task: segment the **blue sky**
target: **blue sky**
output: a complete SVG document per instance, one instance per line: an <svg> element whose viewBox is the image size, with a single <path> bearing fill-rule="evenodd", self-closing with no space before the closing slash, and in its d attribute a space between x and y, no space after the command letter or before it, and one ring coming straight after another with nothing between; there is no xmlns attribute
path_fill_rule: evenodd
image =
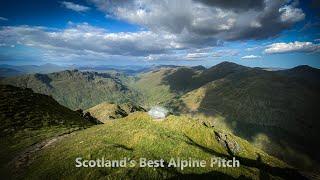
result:
<svg viewBox="0 0 320 180"><path fill-rule="evenodd" d="M63 65L75 64L80 65L138 65L161 64L190 65L200 65L211 66L223 61L231 61L248 66L279 67L287 68L305 64L315 67L320 67L320 28L319 3L315 0L304 1L292 0L259 0L253 1L247 0L231 1L209 0L161 0L157 1L143 0L93 0L71 1L37 0L22 1L20 0L0 1L0 64L10 64L15 65L52 63Z"/></svg>

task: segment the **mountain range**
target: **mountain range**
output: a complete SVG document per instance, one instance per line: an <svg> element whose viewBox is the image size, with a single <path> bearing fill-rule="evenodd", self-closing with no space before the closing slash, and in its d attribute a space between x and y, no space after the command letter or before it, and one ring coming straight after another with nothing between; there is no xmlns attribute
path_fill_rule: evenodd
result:
<svg viewBox="0 0 320 180"><path fill-rule="evenodd" d="M319 167L320 158L317 152L317 140L320 135L318 131L320 124L317 120L320 118L316 103L320 101L320 70L309 66L298 66L292 69L268 70L261 68L251 68L228 62L224 62L210 68L206 68L202 66L191 67L169 66L159 66L129 75L121 71L109 72L101 72L68 70L46 74L31 74L5 78L1 79L1 84L7 84L24 88L30 88L37 93L45 94L51 96L62 105L74 110L82 109L107 125L115 119L131 119L147 118L143 111L156 105L168 108L175 119L180 119L182 123L189 123L179 118L182 117L189 118L207 127L218 129L237 136L248 141L253 145L293 166L305 171L316 171ZM123 103L129 103L131 107L141 107L141 109L129 113L124 110ZM115 129L122 129L121 134L126 134L127 130L121 128L121 126L129 127L124 120L114 126ZM97 131L101 133L112 130L106 125L106 129L97 127ZM137 148L140 144L127 145L125 149ZM145 122L149 126L159 126ZM110 140L115 144L117 138ZM89 130L81 135L90 134ZM154 135L157 140L159 135ZM76 142L78 139L70 140ZM137 141L142 142L141 138Z"/></svg>

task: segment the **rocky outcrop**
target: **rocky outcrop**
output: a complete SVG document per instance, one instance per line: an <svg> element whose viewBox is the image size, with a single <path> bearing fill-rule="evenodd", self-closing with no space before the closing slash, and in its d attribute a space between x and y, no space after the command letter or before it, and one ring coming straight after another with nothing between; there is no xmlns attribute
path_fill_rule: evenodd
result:
<svg viewBox="0 0 320 180"><path fill-rule="evenodd" d="M85 111L88 112L94 117L103 123L109 120L117 119L125 117L134 112L141 111L145 112L146 110L140 106L129 103L121 104L119 105L111 103L106 102L99 104Z"/></svg>
<svg viewBox="0 0 320 180"><path fill-rule="evenodd" d="M102 122L101 122L97 119L95 117L91 116L90 112L83 112L83 111L82 109L79 109L75 111L78 112L81 117L82 117L89 122L96 124L102 124Z"/></svg>
<svg viewBox="0 0 320 180"><path fill-rule="evenodd" d="M216 131L214 131L215 135L215 139L223 146L225 147L230 155L237 155L241 150L241 148L239 144L232 138L230 134L225 133Z"/></svg>

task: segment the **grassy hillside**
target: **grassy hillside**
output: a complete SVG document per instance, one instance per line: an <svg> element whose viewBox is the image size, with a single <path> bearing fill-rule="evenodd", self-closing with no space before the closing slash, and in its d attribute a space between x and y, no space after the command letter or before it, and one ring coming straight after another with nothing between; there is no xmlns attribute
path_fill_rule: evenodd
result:
<svg viewBox="0 0 320 180"><path fill-rule="evenodd" d="M216 156L228 159L232 159L232 156L226 147L219 142L215 134L222 130L207 127L194 120L184 117L170 116L163 121L154 121L145 113L138 112L130 115L125 118L78 132L64 139L53 146L44 150L26 170L24 174L26 178L37 178L71 179L84 178L97 179L101 178L118 179L128 179L133 178L137 179L182 178L198 178L205 177L209 178L229 179L238 178L242 179L249 178L255 179L262 178L302 178L298 173L291 169L284 163L268 155L262 151L254 147L244 140L231 134L228 134L228 140L235 142L241 147L235 156L239 159L241 164L239 168L224 168L213 165L213 167L208 166L201 168L186 168L182 170L178 168L143 168L138 165L124 168L75 168L75 158L80 157L84 159L94 159L101 158L117 160L126 157L138 161L140 157L154 160L162 158L167 166L170 158L195 159L205 160L209 162L212 156Z"/></svg>
<svg viewBox="0 0 320 180"><path fill-rule="evenodd" d="M319 70L306 66L300 66L292 69L277 71L268 71L258 68L250 68L228 62L224 62L207 69L202 67L161 67L134 77L130 77L117 73L110 74L102 73L71 71L65 71L46 75L38 74L4 79L2 82L24 87L30 87L39 92L52 95L58 102L74 109L87 109L97 105L89 111L101 120L106 121L109 117L118 118L125 116L124 109L115 105L130 102L141 105L147 109L155 105L167 106L173 114L190 114L196 119L209 122L216 127L221 127L227 131L232 132L252 142L269 153L300 167L307 169L314 168L315 163L312 159L319 162L320 158L317 152L317 140L320 135L318 131L320 127L318 120L320 115L317 110L317 103L320 99L319 93L320 87L320 75ZM99 106L103 102L107 102Z"/></svg>
<svg viewBox="0 0 320 180"><path fill-rule="evenodd" d="M268 71L258 68L251 68L227 62L223 62L208 69L198 69L180 67L178 68L168 68L164 71L155 71L143 74L141 79L137 82L138 87L145 87L142 91L149 97L146 102L160 102L171 109L174 114L182 114L186 113L191 114L198 119L205 119L210 121L217 126L222 127L254 143L268 152L303 168L314 168L314 162L312 159L320 160L318 155L315 141L320 137L318 130L320 128L320 124L317 120L320 118L320 114L317 110L317 104L320 99L319 93L320 89L320 74L319 69L312 68L308 66L300 66L291 69L278 71ZM150 99L157 99L157 101L150 101Z"/></svg>
<svg viewBox="0 0 320 180"><path fill-rule="evenodd" d="M316 144L313 143L320 137L319 131L320 125L319 120L320 114L317 109L317 104L320 100L319 89L320 91L320 74L318 70L310 68L302 71L297 68L290 70L273 72L256 69L245 68L240 71L236 71L204 85L182 96L179 102L176 106L183 107L182 112L200 114L206 117L223 117L225 123L235 133L253 142L258 139L265 142L259 142L260 146L269 152L293 163L305 167L312 167L311 159L320 160L319 156L316 152ZM300 157L300 154L308 154L309 158L305 156ZM296 73L291 73L296 70Z"/></svg>
<svg viewBox="0 0 320 180"><path fill-rule="evenodd" d="M76 70L70 71L69 70L48 74L33 74L16 77L6 78L1 81L2 84L8 84L20 87L30 88L39 93L50 95L61 104L75 110L76 109L86 109L105 101L109 102L120 103L128 102L132 101L135 102L136 94L125 86L118 77L106 73L86 72L81 72Z"/></svg>
<svg viewBox="0 0 320 180"><path fill-rule="evenodd" d="M174 71L175 71L175 68L159 68L161 69L154 70L150 72L144 73L138 76L138 78L133 82L129 85L134 89L135 89L141 94L139 98L140 98L139 102L145 107L147 108L156 105L161 105L165 104L171 100L172 98L176 96L176 94L175 93L170 91L170 86L162 83L163 78Z"/></svg>
<svg viewBox="0 0 320 180"><path fill-rule="evenodd" d="M47 138L60 135L65 133L69 133L76 130L89 127L94 124L86 120L81 117L80 114L58 104L55 100L48 96L40 94L34 93L29 89L24 89L6 85L0 85L0 123L1 121L0 130L1 134L0 136L1 140L0 147L0 173L3 174L7 173L7 164L18 154L23 150L28 147Z"/></svg>

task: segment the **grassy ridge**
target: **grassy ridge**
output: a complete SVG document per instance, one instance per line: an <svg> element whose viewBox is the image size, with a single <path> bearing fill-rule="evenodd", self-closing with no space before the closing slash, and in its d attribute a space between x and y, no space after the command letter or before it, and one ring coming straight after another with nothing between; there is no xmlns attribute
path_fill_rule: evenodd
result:
<svg viewBox="0 0 320 180"><path fill-rule="evenodd" d="M262 176L266 178L275 177L282 178L288 175L284 168L289 168L286 164L268 155L262 151L254 147L246 141L231 134L227 136L239 143L241 150L237 156L241 161L242 165L238 168L220 168L216 166L212 167L198 168L187 168L182 171L177 168L139 168L138 166L125 168L75 168L75 158L80 157L87 159L95 159L104 157L106 159L121 159L125 157L137 160L141 157L149 159L164 159L166 163L173 157L200 159L209 161L213 155L231 159L231 155L228 152L214 137L214 132L218 129L206 127L196 121L186 117L169 116L166 120L160 122L154 121L145 113L138 112L120 120L101 125L76 133L72 136L66 138L50 148L43 151L36 160L27 170L25 175L29 178L65 178L69 179L86 178L94 178L127 179L131 178L140 179L146 179L184 177L185 175L196 176L218 177L230 179L239 177L244 178L244 177L256 179Z"/></svg>
<svg viewBox="0 0 320 180"><path fill-rule="evenodd" d="M7 165L15 156L28 147L46 139L76 130L86 128L91 126L94 124L87 121L81 117L78 113L60 105L55 100L48 96L35 93L32 90L19 88L7 85L0 85L0 123L1 121L0 130L1 134L0 135L0 174L5 175L9 172Z"/></svg>

